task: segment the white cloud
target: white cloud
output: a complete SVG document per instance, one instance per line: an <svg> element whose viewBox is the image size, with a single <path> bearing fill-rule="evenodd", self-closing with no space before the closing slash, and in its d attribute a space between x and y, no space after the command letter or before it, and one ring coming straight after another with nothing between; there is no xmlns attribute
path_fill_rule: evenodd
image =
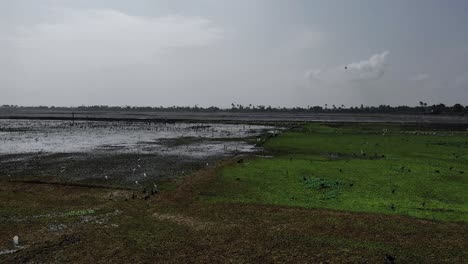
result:
<svg viewBox="0 0 468 264"><path fill-rule="evenodd" d="M384 75L388 57L389 51L385 51L378 54L372 55L369 59L342 65L337 66L329 69L314 69L307 71L306 76L309 80L318 81L326 83L344 83L354 81L362 81L378 79Z"/></svg>
<svg viewBox="0 0 468 264"><path fill-rule="evenodd" d="M188 17L176 15L171 15L159 17L150 17L134 16L113 10L77 10L63 9L60 16L55 19L59 22L49 23L42 23L31 27L19 29L10 39L16 48L19 60L23 65L30 67L66 68L99 67L108 67L131 64L146 63L151 63L158 60L156 55L170 48L205 46L214 42L222 37L222 30L213 25L212 21L199 17Z"/></svg>
<svg viewBox="0 0 468 264"><path fill-rule="evenodd" d="M410 77L410 80L415 81L423 81L429 79L430 76L429 75L424 73L420 73Z"/></svg>
<svg viewBox="0 0 468 264"><path fill-rule="evenodd" d="M365 72L370 72L381 71L383 67L385 64L387 55L388 57L389 51L384 51L384 52L380 54L376 54L372 56L367 60L364 60L359 62L355 62L348 65L348 69L353 70L355 70Z"/></svg>

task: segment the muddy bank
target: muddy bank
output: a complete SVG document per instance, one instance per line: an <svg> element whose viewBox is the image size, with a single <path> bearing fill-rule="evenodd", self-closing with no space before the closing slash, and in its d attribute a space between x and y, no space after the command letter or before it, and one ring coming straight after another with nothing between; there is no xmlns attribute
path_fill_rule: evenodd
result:
<svg viewBox="0 0 468 264"><path fill-rule="evenodd" d="M172 179L190 173L214 162L216 157L207 157L203 159L192 159L185 157L170 155L147 154L143 155L133 154L103 154L81 153L61 153L59 154L44 154L40 155L32 154L8 155L1 156L0 169L0 177L12 180L39 179L66 182L91 183L110 185L136 185L135 180L140 184L147 182L159 182Z"/></svg>

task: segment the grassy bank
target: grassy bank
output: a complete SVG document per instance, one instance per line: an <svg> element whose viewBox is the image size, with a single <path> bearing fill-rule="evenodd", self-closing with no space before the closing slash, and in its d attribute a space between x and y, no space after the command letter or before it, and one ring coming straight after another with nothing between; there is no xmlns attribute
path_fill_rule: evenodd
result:
<svg viewBox="0 0 468 264"><path fill-rule="evenodd" d="M428 130L418 130L414 128L405 128L395 125L332 125L311 124L286 132L268 141L264 146L274 157L250 159L223 169L213 189L214 194L202 198L210 201L284 205L311 208L325 208L361 212L408 215L423 218L451 221L468 221L468 142L468 133L464 131Z"/></svg>

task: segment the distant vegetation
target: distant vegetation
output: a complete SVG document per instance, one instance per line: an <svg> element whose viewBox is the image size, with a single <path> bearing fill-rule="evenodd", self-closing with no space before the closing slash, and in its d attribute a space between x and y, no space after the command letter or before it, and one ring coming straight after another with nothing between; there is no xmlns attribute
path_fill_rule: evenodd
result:
<svg viewBox="0 0 468 264"><path fill-rule="evenodd" d="M320 106L296 107L276 107L260 105L254 105L250 104L246 106L232 103L231 108L221 108L213 106L209 107L189 106L154 107L146 106L141 107L129 106L109 106L101 105L70 107L40 106L31 106L1 105L0 109L51 109L60 110L107 111L129 111L142 112L149 111L172 112L216 112L220 111L233 112L257 112L266 113L270 112L293 113L377 113L402 114L455 115L463 115L468 114L468 105L464 106L460 104L455 104L451 106L440 104L429 105L420 101L418 106L392 106L388 105L372 106L363 106L365 105L347 107L343 105L330 105L326 104L324 107Z"/></svg>

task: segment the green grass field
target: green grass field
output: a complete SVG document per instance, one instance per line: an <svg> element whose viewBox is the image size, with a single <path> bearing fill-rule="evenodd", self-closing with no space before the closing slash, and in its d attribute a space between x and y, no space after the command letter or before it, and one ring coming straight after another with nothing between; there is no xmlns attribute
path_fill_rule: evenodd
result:
<svg viewBox="0 0 468 264"><path fill-rule="evenodd" d="M268 152L273 153L273 158L255 158L224 168L212 189L216 195L205 196L201 199L216 202L233 202L295 206L310 208L324 208L360 212L409 215L414 217L445 221L468 222L468 133L464 131L455 131L428 129L419 130L413 127L404 127L397 125L375 124L351 124L343 125L309 124L302 127L290 130L268 141L264 146Z"/></svg>

